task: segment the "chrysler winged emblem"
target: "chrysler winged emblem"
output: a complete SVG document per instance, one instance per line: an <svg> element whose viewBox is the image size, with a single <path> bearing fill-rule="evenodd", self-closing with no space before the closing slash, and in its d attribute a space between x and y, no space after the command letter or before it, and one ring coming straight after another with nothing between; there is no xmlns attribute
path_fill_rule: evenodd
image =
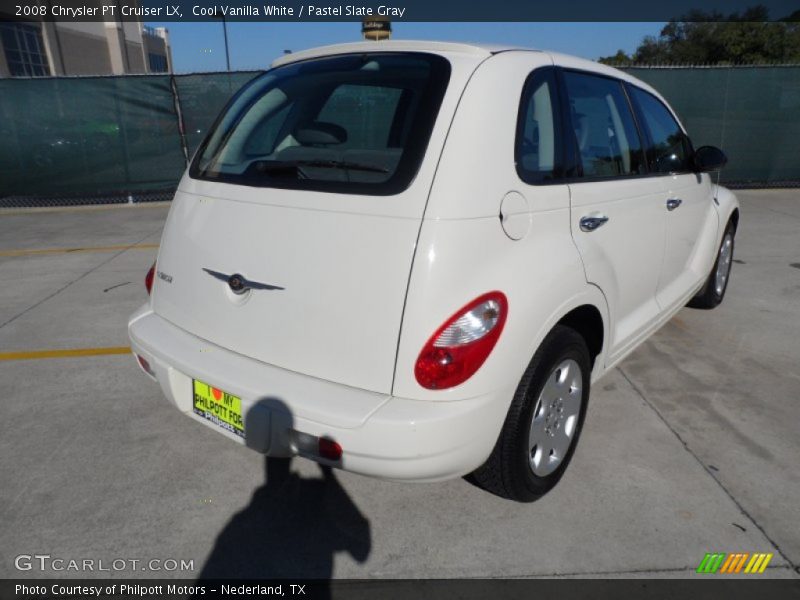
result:
<svg viewBox="0 0 800 600"><path fill-rule="evenodd" d="M284 290L283 287L268 284L249 280L240 274L236 273L230 275L206 268L201 269L220 281L226 282L233 293L240 295L252 289L257 290Z"/></svg>

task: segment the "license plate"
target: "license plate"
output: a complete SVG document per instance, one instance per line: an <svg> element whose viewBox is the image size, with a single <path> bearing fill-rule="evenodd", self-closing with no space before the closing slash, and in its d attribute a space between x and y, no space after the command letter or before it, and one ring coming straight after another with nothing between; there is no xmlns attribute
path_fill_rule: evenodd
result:
<svg viewBox="0 0 800 600"><path fill-rule="evenodd" d="M197 380L193 380L193 412L214 424L242 438L245 437L241 404L240 398Z"/></svg>

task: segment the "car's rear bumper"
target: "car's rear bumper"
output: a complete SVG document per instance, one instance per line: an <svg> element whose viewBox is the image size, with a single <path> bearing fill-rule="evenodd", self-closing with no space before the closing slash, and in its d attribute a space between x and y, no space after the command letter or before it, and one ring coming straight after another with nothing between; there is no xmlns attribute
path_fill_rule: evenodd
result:
<svg viewBox="0 0 800 600"><path fill-rule="evenodd" d="M333 383L272 366L213 345L169 323L145 305L130 318L129 331L133 352L148 362L164 393L178 409L221 434L260 452L274 456L300 455L350 471L386 479L428 481L457 477L475 469L488 457L499 433L513 389L465 400L432 402L403 399ZM245 439L228 432L192 412L192 382L195 378L240 397L244 417ZM316 455L304 436L329 437L341 445L343 452L341 461L331 462Z"/></svg>

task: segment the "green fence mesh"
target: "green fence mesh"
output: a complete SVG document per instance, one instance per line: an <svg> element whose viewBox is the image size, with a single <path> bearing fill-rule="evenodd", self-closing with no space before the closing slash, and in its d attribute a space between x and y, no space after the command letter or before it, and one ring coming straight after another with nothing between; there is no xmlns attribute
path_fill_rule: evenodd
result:
<svg viewBox="0 0 800 600"><path fill-rule="evenodd" d="M652 85L667 99L680 116L696 147L708 144L723 148L730 161L719 177L722 182L769 184L800 182L800 153L797 148L800 137L800 67L785 67L671 68L634 68L626 69L630 74Z"/></svg>
<svg viewBox="0 0 800 600"><path fill-rule="evenodd" d="M257 74L257 72L235 72L233 73L217 73L186 75L181 75L174 77L180 101L180 108L185 128L186 142L190 158L204 138L210 127L230 97Z"/></svg>
<svg viewBox="0 0 800 600"><path fill-rule="evenodd" d="M227 100L258 72L209 73L205 74L25 79L0 79L0 197L87 196L139 193L174 189L187 163ZM796 151L800 133L800 67L737 67L733 68L630 68L626 71L654 86L668 99L683 120L696 146L710 144L725 149L730 162L720 179L728 184L800 184L800 152Z"/></svg>
<svg viewBox="0 0 800 600"><path fill-rule="evenodd" d="M185 166L169 75L142 77L52 78L17 80L0 78L0 195L88 194L172 187Z"/></svg>

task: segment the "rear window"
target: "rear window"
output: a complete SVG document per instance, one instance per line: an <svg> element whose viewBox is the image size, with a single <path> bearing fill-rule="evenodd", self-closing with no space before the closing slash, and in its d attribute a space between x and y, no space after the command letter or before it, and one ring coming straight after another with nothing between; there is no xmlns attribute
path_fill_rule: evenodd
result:
<svg viewBox="0 0 800 600"><path fill-rule="evenodd" d="M277 68L252 81L234 97L199 150L191 166L190 177L255 186L380 195L396 194L406 189L416 174L426 149L450 75L450 66L446 59L433 55L410 53L369 53L310 60Z"/></svg>

